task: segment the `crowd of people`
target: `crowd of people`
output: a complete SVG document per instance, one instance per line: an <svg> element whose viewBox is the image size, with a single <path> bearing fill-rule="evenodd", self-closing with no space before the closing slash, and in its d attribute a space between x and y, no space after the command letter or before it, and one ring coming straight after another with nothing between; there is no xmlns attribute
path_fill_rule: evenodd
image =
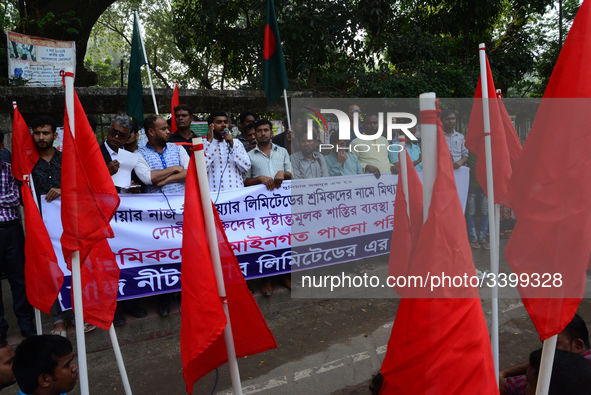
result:
<svg viewBox="0 0 591 395"><path fill-rule="evenodd" d="M284 180L353 175L371 173L378 179L385 172L399 173L399 154L377 147L392 144L384 136L377 137L369 150L355 150L364 141L358 138L352 141L341 140L337 131L331 131L329 138L331 149L321 153L319 131L315 128L310 139L307 132L305 116L297 115L292 119L292 127L274 137L272 122L247 111L239 115L239 136L235 139L229 129L229 116L222 112L213 112L207 119L208 129L204 145L209 187L213 193L262 184L270 191L279 188ZM8 325L4 317L4 307L0 299L0 389L17 382L25 394L62 394L74 388L78 375L76 366L72 361L72 345L65 337L67 321L72 319L70 312L62 310L57 299L52 308L54 325L50 335L35 336L32 306L27 301L24 278L24 238L18 208L20 201L18 188L10 169L11 154L3 145L4 134L0 134L0 257L11 288L14 310L21 333L26 338L14 353L6 341ZM138 155L128 188L117 187L118 192L165 193L183 193L186 174L192 152L192 139L198 137L190 129L195 114L188 105L178 105L173 114L177 129L172 134L171 123L158 115L150 115L142 122L148 144L140 148L138 126L125 114L112 117L105 140L99 146L111 176L118 173L120 167L119 156L122 150ZM578 314L559 336L550 394L574 394L591 384L591 367L587 361L591 356L587 327ZM471 175L466 212L468 234L472 248L489 248L487 237L488 230L487 199L475 177L476 158L466 149L463 135L458 131L455 111L444 110L441 119L454 167L469 166ZM57 122L50 117L42 116L29 123L39 158L31 174L36 197L51 202L61 196L61 152L53 147L57 135ZM501 371L500 394L528 394L535 390L540 361L540 350L531 354L528 362ZM124 312L140 319L148 314L135 299L118 303L114 321L115 325L125 324ZM416 169L422 170L420 133L415 126L409 130L418 138L415 142L406 136L406 149ZM359 128L363 134L374 135L379 131L379 114L364 112ZM158 312L163 318L170 314L170 295L159 295ZM270 297L273 292L270 277L262 280L262 293ZM348 109L349 119L362 115L359 106L351 105ZM291 288L290 277L278 279L285 287ZM477 230L474 219L479 207L480 219ZM96 328L84 322L85 333ZM569 392L560 391L567 387Z"/></svg>
<svg viewBox="0 0 591 395"><path fill-rule="evenodd" d="M383 135L368 143L368 150L355 148L368 141L359 138L349 141L341 140L337 131L332 130L329 139L331 149L318 150L321 140L318 128L313 128L312 139L308 136L306 116L298 114L293 118L290 129L284 120L286 131L273 136L273 123L247 110L239 115L239 135L235 140L229 129L229 116L217 110L207 118L208 129L204 145L209 187L212 193L263 184L269 191L279 188L284 180L344 176L371 173L378 179L384 172L399 173L399 153L382 148L391 144ZM140 148L138 125L125 115L118 115L112 118L105 139L100 145L100 150L111 175L115 175L121 166L117 156L123 150L137 154L137 162L132 172L129 187L117 187L117 192L166 193L184 193L184 183L189 162L193 138L198 136L190 129L195 115L190 106L182 104L174 108L175 132L171 130L171 122L158 115L151 115L145 118L142 126L148 142ZM33 310L26 299L23 268L24 263L23 236L18 213L18 190L9 170L10 152L0 144L2 203L0 210L0 254L5 260L5 268L12 288L15 312L24 337L33 332ZM486 199L474 176L475 162L466 149L463 135L456 130L456 113L446 109L441 117L455 169L468 164L472 171L466 217L470 242L474 248L488 248L487 236L488 224ZM57 137L57 122L46 115L33 120L30 124L34 141L40 157L32 172L32 180L38 202L42 195L48 203L61 195L61 152L54 147L54 141ZM358 122L358 128L363 134L374 135L379 131L379 114L368 111L362 115L360 106L353 104L346 109L352 125ZM125 313L137 318L145 317L148 313L134 300L119 302L114 321L115 326L125 324ZM409 131L417 136L416 142L406 137L406 148L417 170L423 168L419 134L415 126ZM62 311L57 300L52 309L54 321L53 334L65 336L69 312ZM170 314L171 295L159 295L158 312L163 318ZM266 296L272 296L273 290L270 277L262 280L261 292ZM481 209L479 229L476 233L474 218L478 202ZM0 339L6 338L7 323L0 317ZM278 281L291 290L291 283L289 276L282 276ZM358 275L373 267L358 266L354 269ZM92 331L95 327L85 323L85 331ZM391 143L399 142L397 135Z"/></svg>

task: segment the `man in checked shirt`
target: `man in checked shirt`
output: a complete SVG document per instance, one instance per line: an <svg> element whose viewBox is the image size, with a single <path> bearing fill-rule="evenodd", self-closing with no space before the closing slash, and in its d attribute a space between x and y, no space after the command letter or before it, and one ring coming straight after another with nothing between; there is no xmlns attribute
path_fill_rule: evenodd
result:
<svg viewBox="0 0 591 395"><path fill-rule="evenodd" d="M251 162L242 142L238 141L235 142L231 134L228 130L228 118L226 114L218 111L213 113L209 116L207 121L209 126L207 135L207 139L204 143L205 158L210 190L211 192L215 192L235 189L244 187L243 178L242 174L251 169Z"/></svg>
<svg viewBox="0 0 591 395"><path fill-rule="evenodd" d="M33 308L27 300L24 273L25 254L24 249L24 236L17 209L19 205L19 195L15 180L12 175L10 164L6 163L0 157L0 271L5 271L9 281L13 299L13 309L23 336L27 337L35 335L33 319ZM0 340L5 340L8 329L8 324L4 317L4 306L0 297Z"/></svg>
<svg viewBox="0 0 591 395"><path fill-rule="evenodd" d="M588 360L591 360L591 353L588 330L584 321L577 313L574 318L565 328L562 332L558 334L556 349L578 353ZM499 376L499 382L500 394L519 395L524 395L527 384L526 376L525 375L529 365L529 361L500 371Z"/></svg>

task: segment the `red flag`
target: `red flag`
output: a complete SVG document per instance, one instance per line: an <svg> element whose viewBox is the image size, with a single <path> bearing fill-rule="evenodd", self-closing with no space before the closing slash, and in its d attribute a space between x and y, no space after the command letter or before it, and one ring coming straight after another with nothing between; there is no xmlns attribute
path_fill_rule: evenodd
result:
<svg viewBox="0 0 591 395"><path fill-rule="evenodd" d="M586 0L580 7L560 54L541 102L533 125L509 185L509 198L518 219L505 253L508 262L516 275L524 273L534 281L538 278L538 286L519 287L524 304L542 340L561 332L573 317L582 298L585 288L586 270L591 250L591 158L591 136L588 132L588 112L591 95L591 2Z"/></svg>
<svg viewBox="0 0 591 395"><path fill-rule="evenodd" d="M175 113L174 108L178 106L179 105L179 101L178 86L175 80L175 85L171 101L171 133L175 133L177 130L176 122L175 117Z"/></svg>
<svg viewBox="0 0 591 395"><path fill-rule="evenodd" d="M415 288L407 288L399 305L381 372L385 379L380 394L498 394L490 341L477 289L471 287L439 288L439 292L430 293L428 285L425 291L419 291ZM452 163L442 127L439 122L438 139L438 168L427 221L422 225L408 276L422 276L425 280L430 275L457 277L474 276L475 272L462 209L455 182ZM440 296L425 298L411 298L408 296L423 296L428 294Z"/></svg>
<svg viewBox="0 0 591 395"><path fill-rule="evenodd" d="M114 236L109 223L119 204L119 199L99 147L77 95L74 90L75 139L73 138L66 109L64 117L64 135L62 161L61 213L63 229L61 240L64 256L71 271L71 255L75 250L80 252L82 287L84 310L84 321L108 330L112 323L116 306L119 275L119 269L106 238Z"/></svg>
<svg viewBox="0 0 591 395"><path fill-rule="evenodd" d="M48 314L51 312L51 307L56 299L63 282L63 274L58 265L57 259L50 239L31 191L26 181L31 173L35 165L39 159L39 155L28 127L15 105L14 111L12 145L13 149L12 162L12 172L14 177L22 181L21 193L25 212L25 227L26 231L25 246L25 278L27 298L34 307Z"/></svg>
<svg viewBox="0 0 591 395"><path fill-rule="evenodd" d="M183 247L182 254L183 258L181 275L182 295L181 353L187 393L192 394L195 382L212 370L227 362L226 348L222 332L226 325L226 318L218 292L217 285L208 248L201 199L195 165L195 156L192 156L187 173L185 195ZM238 358L276 348L277 344L247 286L235 256L227 239L222 224L214 207L213 211L216 219L217 236L221 259L228 305L236 353Z"/></svg>
<svg viewBox="0 0 591 395"><path fill-rule="evenodd" d="M25 247L25 278L27 298L34 307L47 314L51 314L51 308L57 298L63 282L63 274L60 268L48 233L27 183L23 183L21 191L25 213L25 226L26 230Z"/></svg>
<svg viewBox="0 0 591 395"><path fill-rule="evenodd" d="M13 122L12 149L13 150L11 164L13 177L18 180L25 181L32 171L39 158L39 154L30 131L15 104Z"/></svg>
<svg viewBox="0 0 591 395"><path fill-rule="evenodd" d="M422 184L414 167L408 151L404 149L399 156L403 156L402 152L406 153L405 157L407 162L407 172L409 196L409 210L407 210L407 198L404 193L401 176L399 175L395 201L394 214L394 223L392 237L392 252L389 258L389 276L398 277L407 275L410 263L414 254L418 236L423 222L423 197ZM395 286L394 289L401 294L401 288ZM408 214L410 210L410 219Z"/></svg>
<svg viewBox="0 0 591 395"><path fill-rule="evenodd" d="M512 167L516 162L521 152L521 145L507 112L501 100L497 96L488 59L486 57L486 67L489 103L493 176L495 202L510 208L507 196L507 186L512 173ZM485 152L483 108L481 80L479 77L466 137L466 147L477 156L476 177L480 186L487 195L487 182Z"/></svg>

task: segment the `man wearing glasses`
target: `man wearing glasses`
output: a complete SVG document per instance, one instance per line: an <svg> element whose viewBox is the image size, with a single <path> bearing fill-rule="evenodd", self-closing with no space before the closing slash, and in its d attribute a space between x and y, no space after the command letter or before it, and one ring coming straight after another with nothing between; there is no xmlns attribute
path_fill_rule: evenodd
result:
<svg viewBox="0 0 591 395"><path fill-rule="evenodd" d="M124 115L117 115L111 120L111 124L105 141L100 147L101 152L111 175L117 174L120 164L117 158L119 150L124 150L125 145L134 131L134 125L130 118ZM113 322L114 325L121 325L125 323L124 311L136 318L143 318L148 314L143 308L139 307L138 301L136 299L118 303ZM134 171L131 178L139 181ZM116 186L117 192L120 192L120 188Z"/></svg>
<svg viewBox="0 0 591 395"><path fill-rule="evenodd" d="M127 142L133 129L133 124L130 118L122 115L118 115L111 120L111 124L106 139L102 145L100 146L101 152L111 175L117 174L120 164L117 159L119 149L124 149L124 146Z"/></svg>

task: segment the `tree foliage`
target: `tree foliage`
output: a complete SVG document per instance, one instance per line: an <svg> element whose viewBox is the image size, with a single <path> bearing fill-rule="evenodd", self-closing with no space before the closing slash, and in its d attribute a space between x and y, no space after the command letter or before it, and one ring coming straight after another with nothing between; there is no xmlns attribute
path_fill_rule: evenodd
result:
<svg viewBox="0 0 591 395"><path fill-rule="evenodd" d="M293 90L313 90L321 95L411 97L425 91L435 91L441 97L472 96L478 77L478 43L485 42L497 87L516 95L539 95L544 89L560 49L558 18L554 0L374 0L276 0L275 5L290 86ZM98 85L118 83L114 76L122 61L127 65L134 9L138 9L145 32L144 40L155 87L170 87L175 79L181 87L209 89L262 89L262 60L266 2L250 0L76 0L0 0L0 25L28 34L77 41L78 73L86 66L98 74ZM581 0L559 0L563 5L563 37L572 21ZM88 54L90 59L83 62L89 37Z"/></svg>
<svg viewBox="0 0 591 395"><path fill-rule="evenodd" d="M119 0L107 9L98 20L92 31L88 54L96 61L109 54L119 63L122 58L125 64L124 73L124 81L127 81L127 70L132 36L133 20L134 11L137 10L143 29L146 52L154 86L171 88L175 80L182 87L188 87L193 85L193 81L187 74L188 67L183 63L183 57L177 44L176 34L172 27L172 15L170 3L165 0ZM142 75L144 86L148 85L147 71L143 68Z"/></svg>
<svg viewBox="0 0 591 395"><path fill-rule="evenodd" d="M551 61L539 63L543 57L553 58L551 48L540 45L549 40L535 35L538 24L553 4L553 0L403 0L396 2L385 0L276 0L275 5L288 75L292 89L311 89L327 94L359 96L416 96L419 92L434 91L441 96L456 97L472 95L478 78L478 43L485 43L498 87L504 91L543 66L554 65ZM243 87L261 89L262 42L265 16L265 2L249 0L224 0L217 2L202 0L173 0L173 21L179 45L192 74L199 80L201 87L210 88L230 81ZM579 3L575 0L565 0L575 12Z"/></svg>

